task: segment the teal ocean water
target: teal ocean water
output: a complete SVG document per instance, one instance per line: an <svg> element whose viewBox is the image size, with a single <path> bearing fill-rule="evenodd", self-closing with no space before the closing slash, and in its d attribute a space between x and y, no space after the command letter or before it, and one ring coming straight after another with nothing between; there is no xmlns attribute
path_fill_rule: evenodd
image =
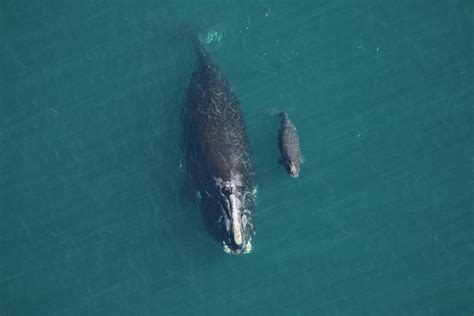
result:
<svg viewBox="0 0 474 316"><path fill-rule="evenodd" d="M474 313L473 148L473 1L467 1L164 1L3 1L0 8L0 315L466 315ZM189 79L195 65L195 54L182 32L184 24L194 29L232 84L241 103L257 171L258 199L253 252L242 256L228 256L206 231L186 169L182 141L181 112ZM278 163L277 133L278 121L271 113L286 110L298 128L304 160L300 177L292 180Z"/></svg>

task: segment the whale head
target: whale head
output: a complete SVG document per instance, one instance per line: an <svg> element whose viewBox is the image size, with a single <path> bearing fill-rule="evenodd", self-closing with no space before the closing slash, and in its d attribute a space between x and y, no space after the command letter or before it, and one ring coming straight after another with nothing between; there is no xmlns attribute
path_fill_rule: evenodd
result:
<svg viewBox="0 0 474 316"><path fill-rule="evenodd" d="M299 160L295 160L293 161L286 161L285 165L287 169L287 170L291 177L295 178L299 176L300 168L300 164Z"/></svg>
<svg viewBox="0 0 474 316"><path fill-rule="evenodd" d="M253 192L244 192L240 182L235 179L224 182L221 178L216 181L219 198L219 204L221 211L220 221L222 240L224 247L224 251L231 254L238 254L249 253L251 249L251 239L253 232L252 214L250 209Z"/></svg>

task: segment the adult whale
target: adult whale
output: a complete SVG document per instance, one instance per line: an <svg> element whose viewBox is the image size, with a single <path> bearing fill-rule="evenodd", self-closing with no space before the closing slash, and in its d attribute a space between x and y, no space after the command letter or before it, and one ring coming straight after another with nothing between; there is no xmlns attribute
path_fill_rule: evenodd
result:
<svg viewBox="0 0 474 316"><path fill-rule="evenodd" d="M193 35L193 40L197 53L197 66L191 78L187 98L184 109L184 119L186 143L187 167L199 190L201 199L201 208L204 220L213 235L223 243L225 252L235 254L249 253L251 249L251 239L254 233L254 212L256 188L254 178L254 170L243 118L237 98L233 92L229 83L220 70L212 61L208 53L202 46L197 37Z"/></svg>

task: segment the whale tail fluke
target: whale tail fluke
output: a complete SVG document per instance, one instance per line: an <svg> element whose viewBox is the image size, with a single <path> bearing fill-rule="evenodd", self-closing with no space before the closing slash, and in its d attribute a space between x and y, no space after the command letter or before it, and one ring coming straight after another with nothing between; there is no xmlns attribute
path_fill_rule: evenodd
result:
<svg viewBox="0 0 474 316"><path fill-rule="evenodd" d="M276 116L280 118L282 117L282 115L286 114L291 111L294 110L294 107L288 107L284 108L273 108L267 109L264 111L267 115L272 116Z"/></svg>
<svg viewBox="0 0 474 316"><path fill-rule="evenodd" d="M201 41L199 33L189 25L188 24L184 24L183 26L183 30L184 38L191 42L191 44L193 48L197 55L199 64L205 64L209 62L210 58L209 54L206 49L203 42Z"/></svg>

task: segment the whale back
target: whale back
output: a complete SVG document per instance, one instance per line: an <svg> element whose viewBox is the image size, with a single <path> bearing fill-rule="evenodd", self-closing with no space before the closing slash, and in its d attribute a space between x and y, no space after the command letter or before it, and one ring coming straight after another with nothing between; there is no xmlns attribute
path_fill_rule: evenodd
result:
<svg viewBox="0 0 474 316"><path fill-rule="evenodd" d="M189 118L192 132L191 136L196 144L197 153L203 160L204 166L211 177L229 180L236 173L247 174L252 173L248 142L245 130L245 125L238 101L228 81L223 75L219 67L210 60L209 56L199 54L198 65L192 76L189 89L187 102Z"/></svg>

